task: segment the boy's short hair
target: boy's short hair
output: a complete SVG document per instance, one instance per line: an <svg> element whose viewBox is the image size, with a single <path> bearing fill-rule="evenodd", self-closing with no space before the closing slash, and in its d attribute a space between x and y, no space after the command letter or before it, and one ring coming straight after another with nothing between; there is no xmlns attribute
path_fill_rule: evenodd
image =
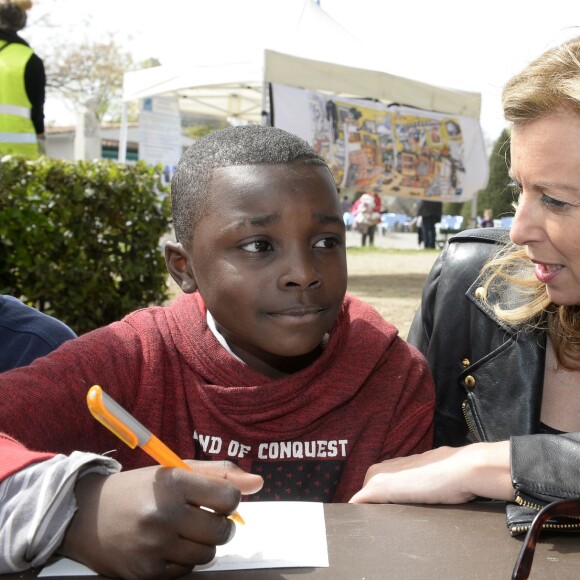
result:
<svg viewBox="0 0 580 580"><path fill-rule="evenodd" d="M207 198L214 168L241 165L255 165L286 164L297 162L325 167L330 171L325 161L306 141L291 133L274 127L251 125L245 125L226 128L207 135L189 147L178 164L171 183L172 212L176 239L185 246L191 244L195 227L207 207Z"/></svg>

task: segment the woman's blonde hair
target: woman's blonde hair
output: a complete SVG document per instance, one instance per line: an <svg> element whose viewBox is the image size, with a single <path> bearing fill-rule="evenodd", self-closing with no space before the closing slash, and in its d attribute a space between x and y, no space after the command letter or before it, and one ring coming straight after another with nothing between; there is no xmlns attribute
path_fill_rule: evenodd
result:
<svg viewBox="0 0 580 580"><path fill-rule="evenodd" d="M552 342L559 365L571 370L580 370L580 305L558 306L549 299L545 285L535 278L532 266L523 248L511 244L485 265L482 271L488 296L494 296L492 307L497 315L508 323L546 328ZM580 115L580 37L575 37L547 51L528 65L524 70L509 81L504 88L502 98L505 117L515 128L556 112L570 112ZM513 306L515 298L517 306Z"/></svg>

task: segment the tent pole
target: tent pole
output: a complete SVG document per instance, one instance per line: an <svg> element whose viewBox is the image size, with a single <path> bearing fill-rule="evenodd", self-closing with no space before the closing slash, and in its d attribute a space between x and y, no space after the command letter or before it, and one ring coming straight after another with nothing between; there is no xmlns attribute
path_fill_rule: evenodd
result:
<svg viewBox="0 0 580 580"><path fill-rule="evenodd" d="M119 163L126 163L127 136L128 131L127 114L127 103L126 101L122 103L121 117L121 121L119 137L118 160Z"/></svg>
<svg viewBox="0 0 580 580"><path fill-rule="evenodd" d="M270 116L267 107L269 88L269 83L264 80L262 88L262 102L261 121L261 125L266 126L270 126Z"/></svg>
<svg viewBox="0 0 580 580"><path fill-rule="evenodd" d="M477 227L477 214L478 198L477 191L471 201L470 210L470 227L475 228L473 227Z"/></svg>

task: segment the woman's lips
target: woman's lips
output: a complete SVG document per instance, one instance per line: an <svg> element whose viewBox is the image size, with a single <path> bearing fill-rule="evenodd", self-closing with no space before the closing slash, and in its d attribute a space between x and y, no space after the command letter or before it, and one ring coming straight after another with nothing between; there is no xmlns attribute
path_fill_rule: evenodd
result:
<svg viewBox="0 0 580 580"><path fill-rule="evenodd" d="M560 272L564 266L557 264L547 264L543 263L535 262L535 274L538 280L543 283L547 284L553 280Z"/></svg>

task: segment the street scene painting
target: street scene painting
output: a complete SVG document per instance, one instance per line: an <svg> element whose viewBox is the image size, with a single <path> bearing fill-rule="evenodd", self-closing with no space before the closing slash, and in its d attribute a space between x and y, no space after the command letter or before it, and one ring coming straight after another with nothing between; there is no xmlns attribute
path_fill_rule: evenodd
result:
<svg viewBox="0 0 580 580"><path fill-rule="evenodd" d="M312 144L327 162L333 173L337 184L343 190L374 191L378 194L461 202L471 198L487 181L487 157L478 120L395 105L388 106L371 100L339 98L312 91L281 86L273 91L274 125L297 133Z"/></svg>

